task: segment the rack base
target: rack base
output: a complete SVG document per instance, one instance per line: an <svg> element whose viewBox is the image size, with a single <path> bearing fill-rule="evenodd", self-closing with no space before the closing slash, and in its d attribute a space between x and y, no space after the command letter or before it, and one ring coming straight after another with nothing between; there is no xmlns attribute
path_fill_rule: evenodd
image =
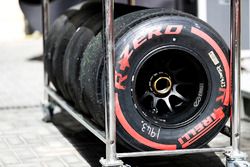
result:
<svg viewBox="0 0 250 167"><path fill-rule="evenodd" d="M235 153L232 150L232 152L225 154L226 158L226 167L250 167L250 163L247 161L247 157L248 157L246 153L243 152Z"/></svg>
<svg viewBox="0 0 250 167"><path fill-rule="evenodd" d="M108 161L102 157L99 162L101 163L102 167L129 167L126 165L124 165L123 161L120 160Z"/></svg>

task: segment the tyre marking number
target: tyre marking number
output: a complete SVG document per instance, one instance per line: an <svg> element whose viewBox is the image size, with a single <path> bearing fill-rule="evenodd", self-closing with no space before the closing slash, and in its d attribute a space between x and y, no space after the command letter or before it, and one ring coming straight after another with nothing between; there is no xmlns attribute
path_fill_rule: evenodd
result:
<svg viewBox="0 0 250 167"><path fill-rule="evenodd" d="M145 121L140 122L142 123L142 127L141 131L146 134L152 138L156 138L158 141L160 133L160 128L158 128L158 129L153 127L149 124L144 122Z"/></svg>

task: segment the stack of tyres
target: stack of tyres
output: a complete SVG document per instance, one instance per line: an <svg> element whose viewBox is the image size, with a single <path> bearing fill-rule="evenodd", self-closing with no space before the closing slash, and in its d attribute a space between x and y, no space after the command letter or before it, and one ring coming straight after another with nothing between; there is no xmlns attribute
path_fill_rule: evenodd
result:
<svg viewBox="0 0 250 167"><path fill-rule="evenodd" d="M115 105L117 120L117 130L118 142L133 150L170 150L201 147L206 144L216 136L224 126L230 114L229 109L229 89L230 85L228 60L229 50L222 38L209 25L193 16L184 13L162 9L146 9L142 10L125 8L118 4L115 8L116 13L115 28ZM102 37L102 27L101 6L89 7L95 3L86 3L88 7L83 11L79 10L82 16L74 17L67 13L68 19L61 25L54 26L54 28L62 26L55 36L54 42L48 42L49 46L54 44L54 48L48 63L51 80L56 88L66 100L73 103L77 109L87 116L103 129L105 124L104 102L105 96L105 64L104 59L105 55Z"/></svg>
<svg viewBox="0 0 250 167"><path fill-rule="evenodd" d="M118 141L135 150L170 150L186 148L195 148L202 147L215 137L224 126L227 121L230 114L229 109L229 90L230 86L228 57L229 59L229 49L221 37L208 25L204 22L190 15L175 11L171 11L164 9L149 9L141 11L135 12L116 19L115 24L115 103L117 122L117 129ZM105 86L104 59L105 56L101 38L103 34L99 33L96 37L92 39L85 51L81 63L81 68L80 77L83 99L87 102L87 106L93 118L100 126L104 127L104 105L103 103Z"/></svg>
<svg viewBox="0 0 250 167"><path fill-rule="evenodd" d="M65 100L74 105L80 111L84 114L88 115L88 111L82 101L80 90L79 71L80 71L81 51L84 51L89 42L102 28L102 7L101 3L93 1L86 1L80 5L76 8L73 7L64 14L57 19L53 25L49 33L46 54L46 70L48 71L49 77L57 91ZM116 9L117 7L117 12L115 12L115 18L131 12L143 9L142 7L129 7L125 5L121 4L115 4ZM84 38L83 43L78 43L76 38L80 37ZM80 53L71 53L76 50Z"/></svg>

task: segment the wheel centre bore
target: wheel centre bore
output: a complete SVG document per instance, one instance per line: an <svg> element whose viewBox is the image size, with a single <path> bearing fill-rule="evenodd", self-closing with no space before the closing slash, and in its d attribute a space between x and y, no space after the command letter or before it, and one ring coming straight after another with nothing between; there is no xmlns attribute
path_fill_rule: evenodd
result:
<svg viewBox="0 0 250 167"><path fill-rule="evenodd" d="M149 84L150 89L154 94L162 96L163 95L165 95L169 93L172 88L173 83L172 82L171 78L168 74L161 72L154 74L151 78Z"/></svg>

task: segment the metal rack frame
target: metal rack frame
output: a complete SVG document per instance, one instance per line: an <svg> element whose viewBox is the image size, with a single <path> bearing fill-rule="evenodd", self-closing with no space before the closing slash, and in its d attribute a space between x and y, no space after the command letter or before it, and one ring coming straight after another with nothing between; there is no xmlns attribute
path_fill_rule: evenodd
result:
<svg viewBox="0 0 250 167"><path fill-rule="evenodd" d="M241 0L231 0L231 40L230 69L232 77L232 87L231 91L232 103L232 109L231 128L232 130L230 146L225 148L212 148L188 149L169 151L151 151L139 152L117 153L116 148L116 120L114 102L114 63L115 53L114 48L115 48L113 27L114 15L114 0L103 0L104 18L105 35L106 59L107 87L105 111L105 131L100 130L91 122L76 112L74 108L68 104L50 87L50 83L46 69L44 67L44 91L43 108L45 115L45 121L49 121L53 116L53 110L54 106L50 101L51 98L56 104L62 108L78 121L97 137L106 144L106 158L101 158L100 162L103 167L122 167L126 165L118 158L131 157L154 156L165 156L187 154L192 154L214 152L221 152L225 154L226 158L226 167L250 167L250 164L246 161L247 155L240 151L240 110L241 106L240 77L240 70L241 61L240 63L241 35ZM46 43L49 27L49 0L42 0L43 26L43 37L44 55L45 57Z"/></svg>

